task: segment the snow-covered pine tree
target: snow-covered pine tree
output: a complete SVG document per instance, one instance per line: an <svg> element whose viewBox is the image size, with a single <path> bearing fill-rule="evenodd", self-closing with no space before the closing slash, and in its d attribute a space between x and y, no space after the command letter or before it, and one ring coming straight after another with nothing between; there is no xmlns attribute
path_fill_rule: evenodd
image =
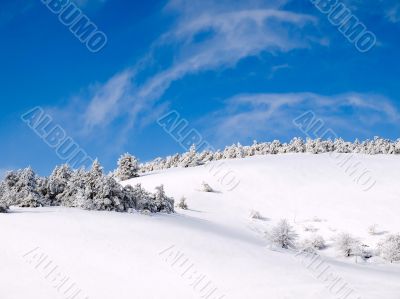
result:
<svg viewBox="0 0 400 299"><path fill-rule="evenodd" d="M125 195L123 191L123 187L118 183L110 176L106 176L102 175L96 179L96 190L93 195L91 208L95 210L117 211L120 212L126 211L128 207L125 204Z"/></svg>
<svg viewBox="0 0 400 299"><path fill-rule="evenodd" d="M161 185L157 187L156 188L156 194L155 192L154 198L156 210L155 212L159 212L172 213L174 212L174 199L169 197L165 194L164 187L165 186Z"/></svg>
<svg viewBox="0 0 400 299"><path fill-rule="evenodd" d="M199 161L197 159L196 146L193 144L190 148L190 150L184 154L182 155L180 163L181 167L192 167L197 166L199 165Z"/></svg>
<svg viewBox="0 0 400 299"><path fill-rule="evenodd" d="M83 188L79 189L76 198L76 206L88 210L95 210L96 206L93 199L97 196L100 191L101 185L103 182L102 177L103 179L103 169L98 160L96 159L93 163L91 169L86 173L84 173L83 180Z"/></svg>
<svg viewBox="0 0 400 299"><path fill-rule="evenodd" d="M153 195L144 189L142 188L141 184L137 184L133 189L133 198L135 198L136 202L136 209L140 211L142 211L146 210L150 212L156 212L155 200Z"/></svg>
<svg viewBox="0 0 400 299"><path fill-rule="evenodd" d="M21 170L9 172L6 176L4 180L4 189L1 201L7 206L11 206L13 205L21 207L36 207L48 205L45 200L38 191L38 183L39 179L30 167Z"/></svg>
<svg viewBox="0 0 400 299"><path fill-rule="evenodd" d="M116 173L117 178L121 180L122 181L130 179L138 176L139 167L138 164L138 160L133 156L128 153L123 154L118 161L118 167Z"/></svg>
<svg viewBox="0 0 400 299"><path fill-rule="evenodd" d="M66 185L63 192L56 196L59 198L61 206L72 207L78 207L77 203L78 193L82 196L85 188L85 182L87 174L83 168L71 172L71 176Z"/></svg>
<svg viewBox="0 0 400 299"><path fill-rule="evenodd" d="M130 211L134 209L137 209L137 200L138 202L137 196L137 192L134 187L130 186L132 185L128 185L124 187L123 188L122 193L123 191L123 201L125 208L126 211Z"/></svg>
<svg viewBox="0 0 400 299"><path fill-rule="evenodd" d="M6 197L4 195L6 192L6 185L4 181L1 181L0 184L0 205L2 205L6 206Z"/></svg>
<svg viewBox="0 0 400 299"><path fill-rule="evenodd" d="M6 197L2 195L4 195L6 191L5 181L1 181L0 184L0 213L7 213L9 208L6 202Z"/></svg>
<svg viewBox="0 0 400 299"><path fill-rule="evenodd" d="M64 193L69 181L71 180L72 172L71 168L67 164L63 164L65 165L58 166L54 169L48 180L47 189L48 187L47 196L50 201L51 205L57 206L61 204L62 199L60 195Z"/></svg>

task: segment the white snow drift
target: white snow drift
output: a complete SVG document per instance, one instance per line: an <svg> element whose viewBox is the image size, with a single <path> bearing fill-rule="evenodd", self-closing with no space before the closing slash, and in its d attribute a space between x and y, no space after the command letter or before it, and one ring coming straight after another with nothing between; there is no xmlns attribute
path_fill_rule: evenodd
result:
<svg viewBox="0 0 400 299"><path fill-rule="evenodd" d="M72 297L74 291L77 298L109 299L152 298L218 298L338 298L339 293L332 281L340 279L338 283L350 291L346 299L358 298L369 299L398 299L400 292L400 263L385 261L379 254L380 243L400 231L400 191L398 182L400 177L400 157L393 155L368 156L359 154L357 158L376 180L376 185L364 192L348 174L335 164L329 154L285 154L224 161L226 168L234 171L240 184L230 192L225 190L209 167L175 168L147 174L121 183L125 185L141 183L147 191L163 184L168 195L174 197L177 205L183 196L188 209L176 208L177 214L154 214L103 212L54 207L38 208L11 208L11 213L0 215L1 242L0 249L3 264L0 270L0 298L12 299L29 298L51 299ZM298 249L303 244L313 244L322 250L315 249L322 258L318 260L331 276L316 277L313 265L295 249L283 249L271 243L265 232L271 232L282 219L286 219L295 232ZM356 253L346 257L337 250L337 238L342 232L353 236L373 257L364 260ZM202 188L203 181L210 186L214 192L204 192ZM61 276L69 280L60 288ZM46 262L38 263L41 257L47 256ZM66 293L68 283L74 286Z"/></svg>

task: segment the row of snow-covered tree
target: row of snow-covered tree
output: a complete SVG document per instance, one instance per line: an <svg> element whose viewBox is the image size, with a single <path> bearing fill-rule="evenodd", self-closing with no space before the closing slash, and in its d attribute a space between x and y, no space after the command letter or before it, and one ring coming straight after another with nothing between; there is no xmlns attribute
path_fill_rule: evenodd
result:
<svg viewBox="0 0 400 299"><path fill-rule="evenodd" d="M342 139L328 140L294 138L288 143L282 143L278 141L259 143L255 141L251 146L243 146L240 144L234 144L225 148L224 150L206 150L199 152L196 151L196 147L192 146L188 152L181 154L177 154L163 158L158 158L150 162L139 165L139 172L144 173L156 170L165 169L175 167L188 167L202 165L208 162L225 159L242 158L258 155L280 154L291 153L309 153L316 154L332 152L343 153L356 153L373 155L380 154L400 154L400 139L393 141L376 137L372 140L347 142Z"/></svg>
<svg viewBox="0 0 400 299"><path fill-rule="evenodd" d="M341 233L334 238L334 244L336 248L342 256L347 257L355 256L366 260L376 256L380 256L385 260L391 263L396 262L400 262L400 234L388 234L383 240L377 244L377 248L373 249L367 245L363 244L356 238L347 233ZM297 240L298 236L287 220L283 219L275 226L271 230L266 232L266 235L272 243L282 248L289 249L297 249L304 252L314 254L319 250L325 249L327 246L323 237L314 233L311 237L304 240L300 244ZM254 219L260 219L261 215L257 212L253 211L251 217ZM372 235L377 234L374 230L368 232Z"/></svg>
<svg viewBox="0 0 400 299"><path fill-rule="evenodd" d="M166 195L164 191L163 186L157 187L155 194L145 191L139 184L134 187L128 185L124 187L117 182L113 175L105 175L99 162L96 159L91 169L87 171L83 169L73 170L67 165L57 166L49 177L40 177L30 168L9 172L0 184L0 207L7 208L10 206L29 207L54 206L77 207L89 210L102 210L122 212L136 210L153 212L167 212L169 213L174 211L174 200ZM121 163L117 172L122 176L126 170L136 172L129 167L121 168Z"/></svg>

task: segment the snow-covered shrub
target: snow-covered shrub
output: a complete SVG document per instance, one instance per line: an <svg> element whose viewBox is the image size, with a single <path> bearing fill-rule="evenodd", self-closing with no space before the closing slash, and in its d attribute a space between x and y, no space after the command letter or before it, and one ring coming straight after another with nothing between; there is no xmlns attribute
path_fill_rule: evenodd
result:
<svg viewBox="0 0 400 299"><path fill-rule="evenodd" d="M214 192L213 188L208 184L204 182L202 182L201 189L201 191L206 192Z"/></svg>
<svg viewBox="0 0 400 299"><path fill-rule="evenodd" d="M347 257L358 254L360 251L360 247L361 245L359 241L351 236L350 234L346 233L340 233L336 238L336 247L340 252L343 256Z"/></svg>
<svg viewBox="0 0 400 299"><path fill-rule="evenodd" d="M179 208L185 210L189 209L188 208L188 206L186 202L186 198L184 197L183 196L180 200L179 204L178 205Z"/></svg>
<svg viewBox="0 0 400 299"><path fill-rule="evenodd" d="M303 247L306 248L310 248L320 250L326 248L326 244L324 239L322 236L318 235L312 235L310 238L306 239L303 243Z"/></svg>
<svg viewBox="0 0 400 299"><path fill-rule="evenodd" d="M271 242L281 247L286 249L291 248L295 248L294 242L296 241L297 237L297 235L291 226L286 219L283 219L275 226L271 229L270 233L267 233L267 236Z"/></svg>
<svg viewBox="0 0 400 299"><path fill-rule="evenodd" d="M9 207L4 204L0 204L0 213L7 213L9 209Z"/></svg>
<svg viewBox="0 0 400 299"><path fill-rule="evenodd" d="M260 212L255 210L251 210L250 214L250 218L260 220L265 220L265 217L262 216Z"/></svg>
<svg viewBox="0 0 400 299"><path fill-rule="evenodd" d="M118 161L118 167L116 171L116 177L122 181L130 179L138 176L139 167L138 162L138 160L133 156L128 153L122 155Z"/></svg>
<svg viewBox="0 0 400 299"><path fill-rule="evenodd" d="M370 225L368 228L368 233L371 235L376 235L377 233L377 224L372 224L374 225Z"/></svg>
<svg viewBox="0 0 400 299"><path fill-rule="evenodd" d="M391 263L400 261L400 234L393 234L386 236L386 237L379 245L379 249L380 253L383 258Z"/></svg>

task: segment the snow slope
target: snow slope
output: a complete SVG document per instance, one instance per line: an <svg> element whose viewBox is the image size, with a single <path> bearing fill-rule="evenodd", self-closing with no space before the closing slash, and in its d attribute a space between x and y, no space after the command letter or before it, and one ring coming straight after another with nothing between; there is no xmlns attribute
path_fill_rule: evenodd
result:
<svg viewBox="0 0 400 299"><path fill-rule="evenodd" d="M186 211L177 209L177 214L148 216L139 214L123 214L108 212L91 212L65 208L13 209L13 213L0 215L0 255L2 259L0 270L0 299L35 298L69 298L54 287L56 282L37 262L40 253L48 257L60 273L76 283L75 288L82 290L75 298L121 299L136 298L207 298L207 291L212 293L208 298L339 298L333 290L329 290L329 281L316 277L306 262L294 252L274 249L263 234L282 218L287 218L295 228L300 240L310 235L304 228L313 226L327 241L329 248L320 252L329 271L355 291L346 298L379 299L400 299L400 264L385 264L377 257L367 263L339 257L333 246L332 237L345 230L357 237L364 243L373 247L387 233L400 232L400 187L400 156L368 156L360 155L356 157L378 182L370 191L363 191L344 170L336 165L328 155L286 154L225 161L225 169L234 171L240 183L234 190L228 191L218 182L218 178L205 167L166 170L133 179L123 184L141 183L147 190L164 183L166 192L177 200L184 195L190 209ZM206 193L199 191L203 180L220 192ZM378 224L378 236L369 236L366 228L374 223ZM252 209L259 211L266 218L262 220L250 219L249 214ZM197 277L204 277L197 285ZM181 258L174 262L176 256Z"/></svg>

